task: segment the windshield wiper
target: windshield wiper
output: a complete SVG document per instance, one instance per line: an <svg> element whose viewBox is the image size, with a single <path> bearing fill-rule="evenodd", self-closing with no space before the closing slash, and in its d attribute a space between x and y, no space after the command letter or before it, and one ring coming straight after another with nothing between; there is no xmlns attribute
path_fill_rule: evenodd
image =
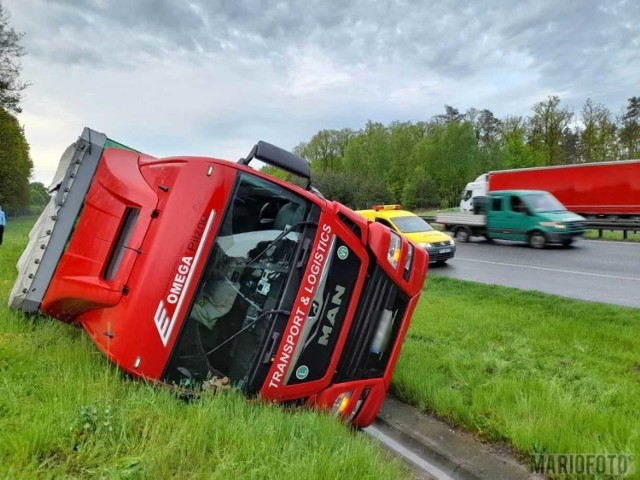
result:
<svg viewBox="0 0 640 480"><path fill-rule="evenodd" d="M279 314L290 315L292 312L285 310L279 310L275 309L273 310L263 311L254 319L235 333L215 347L206 353L207 356L213 353L247 330L251 327L255 325L260 320L268 315L274 314L275 315Z"/></svg>
<svg viewBox="0 0 640 480"><path fill-rule="evenodd" d="M226 282L231 286L234 291L250 305L255 308L262 313L262 309L258 304L254 302L241 292L241 290L235 286L235 285L225 274L223 277Z"/></svg>
<svg viewBox="0 0 640 480"><path fill-rule="evenodd" d="M296 228L301 225L313 225L317 226L319 222L306 220L295 223L284 230L259 253L244 266L249 266L256 262L259 258Z"/></svg>

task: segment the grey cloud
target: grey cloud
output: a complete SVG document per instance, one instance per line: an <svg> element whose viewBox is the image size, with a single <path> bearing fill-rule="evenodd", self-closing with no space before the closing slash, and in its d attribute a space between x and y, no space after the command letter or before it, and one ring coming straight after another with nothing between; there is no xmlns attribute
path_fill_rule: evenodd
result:
<svg viewBox="0 0 640 480"><path fill-rule="evenodd" d="M516 54L529 56L532 70L541 72L542 81L554 85L570 82L577 75L588 75L603 81L609 77L608 70L625 57L623 52L639 43L637 21L640 17L640 2L611 1L606 3L595 0L558 2L554 0L509 3L497 0L480 2L444 1L425 2L406 0L385 2L353 1L285 0L276 3L257 0L231 0L178 2L170 0L115 0L107 2L92 0L56 0L40 7L51 11L32 53L66 63L111 64L129 68L137 64L138 57L160 58L177 53L216 53L226 49L248 59L268 59L280 68L286 68L294 56L312 45L342 67L361 65L372 69L401 68L417 74L421 71L444 76L465 77L503 63L506 56ZM96 50L96 55L75 53L78 44ZM590 60L604 55L604 64ZM50 41L61 36L61 42Z"/></svg>
<svg viewBox="0 0 640 480"><path fill-rule="evenodd" d="M534 66L539 67L544 82L558 86L564 86L574 82L577 77L585 76L589 78L589 83L609 81L613 72L619 65L620 60L626 57L629 51L636 59L636 65L640 60L639 52L631 46L640 39L637 23L640 18L640 4L636 2L614 1L606 2L582 1L537 3L543 7L530 11L521 7L519 18L507 20L501 28L504 43L531 56Z"/></svg>

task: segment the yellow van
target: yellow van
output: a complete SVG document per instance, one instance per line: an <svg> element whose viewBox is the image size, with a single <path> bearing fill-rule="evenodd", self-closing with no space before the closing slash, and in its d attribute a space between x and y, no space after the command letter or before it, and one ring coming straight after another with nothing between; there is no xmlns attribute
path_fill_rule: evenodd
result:
<svg viewBox="0 0 640 480"><path fill-rule="evenodd" d="M456 249L454 240L448 235L444 233L433 229L431 225L415 214L401 209L401 205L374 205L372 209L356 211L361 215L368 220L378 222L405 236L428 251L430 263L444 264L448 260L454 257Z"/></svg>

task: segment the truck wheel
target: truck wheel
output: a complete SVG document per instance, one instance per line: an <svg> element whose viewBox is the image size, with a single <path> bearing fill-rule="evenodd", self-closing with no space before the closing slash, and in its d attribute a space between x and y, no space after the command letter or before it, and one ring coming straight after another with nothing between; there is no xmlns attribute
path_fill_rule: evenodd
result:
<svg viewBox="0 0 640 480"><path fill-rule="evenodd" d="M469 240L470 235L471 237L471 230L467 227L463 227L458 228L455 233L455 237L458 241L462 243L467 243Z"/></svg>
<svg viewBox="0 0 640 480"><path fill-rule="evenodd" d="M545 247L547 243L547 239L543 233L539 231L535 231L530 234L529 239L529 245L534 248L541 249Z"/></svg>

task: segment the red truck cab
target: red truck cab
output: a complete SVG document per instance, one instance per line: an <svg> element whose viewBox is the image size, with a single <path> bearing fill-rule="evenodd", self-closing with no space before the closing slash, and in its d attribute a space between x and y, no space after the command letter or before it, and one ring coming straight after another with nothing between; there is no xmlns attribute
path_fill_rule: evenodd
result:
<svg viewBox="0 0 640 480"><path fill-rule="evenodd" d="M307 162L261 141L247 158L237 163L205 157L178 157L159 159L106 142L94 143L87 128L75 148L76 158L81 147L97 161L87 182L75 215L52 244L37 248L43 230L32 232L32 240L18 266L21 273L10 299L11 307L44 313L67 322L80 322L100 349L123 370L138 377L191 388L215 378L228 377L231 386L251 397L331 408L358 427L372 423L386 394L410 319L420 295L427 268L426 253L383 226L366 220L341 204L325 199L310 188ZM258 172L246 165L255 158L287 170L307 180L307 189ZM54 192L55 214L49 208L43 215L62 217L64 180ZM35 280L24 288L25 275ZM56 237L56 224L48 233ZM31 265L34 251L38 261Z"/></svg>

